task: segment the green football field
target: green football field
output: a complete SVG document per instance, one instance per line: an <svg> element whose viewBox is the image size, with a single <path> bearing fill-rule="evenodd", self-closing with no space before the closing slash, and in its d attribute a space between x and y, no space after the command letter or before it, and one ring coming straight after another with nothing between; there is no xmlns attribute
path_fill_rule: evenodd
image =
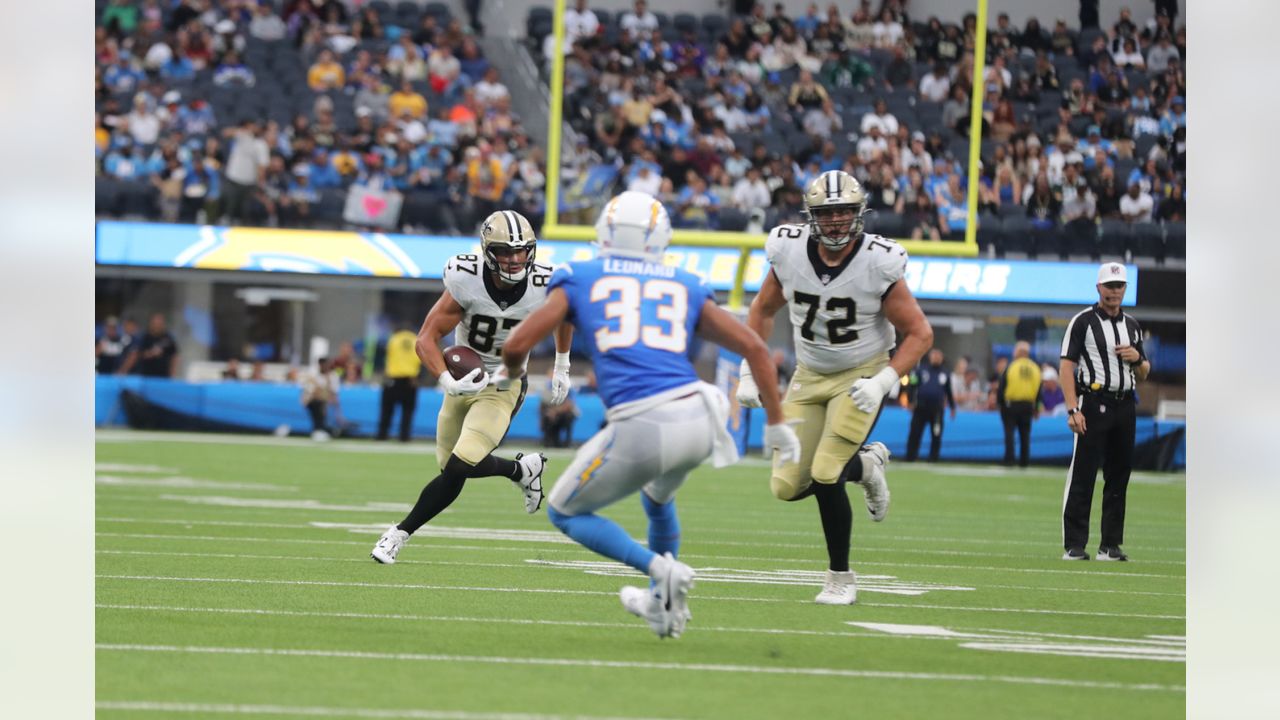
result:
<svg viewBox="0 0 1280 720"><path fill-rule="evenodd" d="M694 618L681 639L659 640L616 599L619 586L644 583L643 576L581 548L552 528L544 514L525 515L519 490L504 479L472 480L452 507L413 537L394 566L376 565L367 554L383 529L401 518L437 467L430 445L167 434L99 432L96 462L96 697L99 717L580 718L982 718L1183 717L1185 701L1185 476L1136 473L1130 485L1125 547L1132 563L1061 562L1060 515L1065 470L890 463L892 506L884 523L869 522L856 487L852 567L859 573L858 603L844 608L815 605L826 560L814 502L781 503L769 495L767 464L755 458L729 469L695 471L677 499L684 534L680 556L699 572L689 603ZM638 498L605 511L640 539L646 524ZM552 457L547 487L571 456L562 450ZM1098 491L1090 550L1097 550Z"/></svg>

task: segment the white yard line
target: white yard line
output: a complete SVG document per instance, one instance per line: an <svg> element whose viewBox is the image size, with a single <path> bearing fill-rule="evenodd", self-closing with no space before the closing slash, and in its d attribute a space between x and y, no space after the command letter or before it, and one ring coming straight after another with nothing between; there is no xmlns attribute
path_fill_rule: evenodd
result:
<svg viewBox="0 0 1280 720"><path fill-rule="evenodd" d="M337 587L478 592L526 593L562 595L617 596L615 591L576 590L552 588L528 588L382 583L234 578L219 578L117 574L96 574L96 579L159 582L175 582ZM1097 617L1128 617L1152 619L1183 620L1185 616L1104 612L1094 612L1041 609L973 607L906 603L871 603L860 602L859 606L928 609L942 609L964 611L1067 615ZM730 597L697 595L699 601L761 602L770 603L810 603L810 600L754 597Z"/></svg>
<svg viewBox="0 0 1280 720"><path fill-rule="evenodd" d="M986 682L1008 684L1096 689L1185 693L1185 686L1148 683L1141 684L1027 676L911 672L887 670L860 670L843 668L762 666L727 664L630 661L597 659L457 655L417 653L385 653L343 650L243 647L184 646L98 643L96 650L107 652L149 652L156 653L291 657L315 657L353 660L548 667L672 671L687 673L718 673L752 675L773 675L954 682Z"/></svg>
<svg viewBox="0 0 1280 720"><path fill-rule="evenodd" d="M330 563L336 562L368 564L372 561L365 557L341 557L306 555L302 556L195 552L119 550L95 549L96 554L113 555L175 557L238 559L251 560L304 561ZM1099 589L1069 588L987 584L983 588L1008 589L1053 592L1083 592L1113 594L1184 597L1185 593ZM536 568L561 569L540 564L480 562L472 561L411 560L399 559L396 564L431 566L489 567L513 569Z"/></svg>
<svg viewBox="0 0 1280 720"><path fill-rule="evenodd" d="M1098 577L1134 577L1185 580L1183 575L1171 574L1106 571L1091 573L1087 570L1072 569L1024 568L901 562L879 562L861 559L856 552L853 559L854 565L895 568L919 568L967 571L981 571L1064 575ZM149 538L175 540L222 541L296 544L363 545L367 543L356 541L317 540L290 538L270 538L231 536L211 536L129 533L113 533L97 532L99 537ZM683 557L726 560L742 560L782 562L815 562L807 559L745 557L691 553L685 553ZM432 548L447 548L528 551L528 546L446 546L431 544ZM858 552L872 552L866 548L856 548ZM800 546L809 549L817 549L813 546ZM892 554L892 548L883 551Z"/></svg>
<svg viewBox="0 0 1280 720"><path fill-rule="evenodd" d="M224 526L259 527L285 529L311 529L315 527L309 523L272 523L181 519L159 519L124 517L100 517L95 520L99 523L106 522L148 524L173 524L187 526ZM881 535L877 530L873 536L879 540L952 544L959 543L989 545L1022 545L1044 549L1047 544L1041 541L980 538L969 538L934 536ZM801 531L770 530L757 528L752 530L752 534L816 538L820 534L817 530ZM1163 552L1181 554L1185 553L1185 547L1148 547L1137 546L1142 553ZM719 529L699 527L695 532L718 531L739 533L741 531L729 528ZM997 555L1001 557L1025 557L1029 556ZM902 551L896 547L891 550L897 552ZM986 553L975 553L986 556L992 556ZM460 510L460 514L471 514Z"/></svg>
<svg viewBox="0 0 1280 720"><path fill-rule="evenodd" d="M442 622L484 624L502 624L532 626L555 626L630 629L645 629L639 622L611 622L436 615L300 611L257 608L221 608L98 603L95 609L146 612L177 612L184 613L346 619L403 622ZM801 629L713 626L696 625L697 632L775 635L792 635L818 637L850 637L887 639L954 640L943 636L913 636L879 632L823 631ZM1025 634L1064 638L1120 641L1114 638L1061 635L1029 632ZM1126 640L1126 642L1144 642L1157 645L1167 645L1169 641L1149 640ZM1014 631L1000 631L1010 635Z"/></svg>
<svg viewBox="0 0 1280 720"><path fill-rule="evenodd" d="M252 715L274 715L318 717L423 720L645 720L640 718L627 718L574 715L570 716L516 713L498 713L409 709L391 709L243 704L216 704L140 701L99 701L94 704L99 711L112 711Z"/></svg>

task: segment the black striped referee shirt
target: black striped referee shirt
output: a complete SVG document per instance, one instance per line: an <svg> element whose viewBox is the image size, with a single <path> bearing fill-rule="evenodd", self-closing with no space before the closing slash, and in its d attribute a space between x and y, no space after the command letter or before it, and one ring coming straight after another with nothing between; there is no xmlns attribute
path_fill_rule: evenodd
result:
<svg viewBox="0 0 1280 720"><path fill-rule="evenodd" d="M1074 316L1069 323L1062 344L1061 357L1076 362L1076 389L1078 393L1097 392L1119 393L1135 390L1136 384L1133 367L1116 354L1117 346L1132 345L1140 355L1139 364L1147 359L1143 346L1140 326L1136 320L1122 311L1115 317L1110 316L1096 303Z"/></svg>

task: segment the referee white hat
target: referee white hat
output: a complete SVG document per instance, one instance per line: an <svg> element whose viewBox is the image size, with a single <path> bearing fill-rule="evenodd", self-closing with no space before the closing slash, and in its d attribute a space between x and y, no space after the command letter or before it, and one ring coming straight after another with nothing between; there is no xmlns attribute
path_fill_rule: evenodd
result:
<svg viewBox="0 0 1280 720"><path fill-rule="evenodd" d="M1113 262L1109 262L1101 265L1098 272L1097 283L1102 284L1110 282L1123 282L1127 283L1127 271L1126 266L1120 263Z"/></svg>

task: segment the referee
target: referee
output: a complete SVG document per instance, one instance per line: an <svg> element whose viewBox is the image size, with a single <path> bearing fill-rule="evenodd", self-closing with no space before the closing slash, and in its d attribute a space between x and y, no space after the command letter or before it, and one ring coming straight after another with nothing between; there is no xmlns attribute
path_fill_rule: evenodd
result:
<svg viewBox="0 0 1280 720"><path fill-rule="evenodd" d="M1122 549L1126 494L1131 469L1136 423L1135 382L1147 378L1151 366L1143 350L1140 327L1134 319L1120 310L1128 279L1125 265L1107 262L1100 267L1097 281L1098 303L1074 316L1068 325L1061 351L1060 377L1071 430L1077 435L1064 498L1063 519L1064 560L1085 560L1091 504L1098 467L1102 466L1105 483L1102 506L1101 540L1096 559L1110 561L1127 561Z"/></svg>
<svg viewBox="0 0 1280 720"><path fill-rule="evenodd" d="M377 440L387 440L392 417L397 404L401 410L399 436L401 442L409 442L417 396L417 378L421 365L415 349L417 335L403 326L390 337L386 346L386 361L380 408L380 415Z"/></svg>

